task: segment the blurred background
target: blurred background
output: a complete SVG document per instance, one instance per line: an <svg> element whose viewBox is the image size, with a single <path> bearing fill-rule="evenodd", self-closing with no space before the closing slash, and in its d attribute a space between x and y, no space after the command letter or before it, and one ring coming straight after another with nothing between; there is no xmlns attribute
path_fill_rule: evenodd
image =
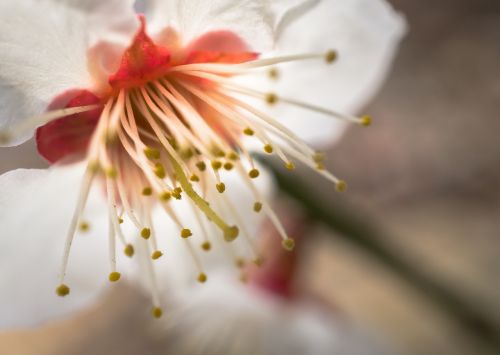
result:
<svg viewBox="0 0 500 355"><path fill-rule="evenodd" d="M304 171L303 176L314 197L309 212L320 206L334 212L320 218L330 223L316 223L314 229L315 240L308 248L302 264L303 284L313 293L333 304L357 324L372 329L399 355L431 354L450 355L500 354L500 0L391 0L394 6L407 16L410 30L401 47L391 74L384 87L366 111L376 118L375 123L370 129L351 128L340 143L328 153L327 167L349 182L349 192L341 195L333 192L329 183ZM161 339L153 338L144 323L142 305L149 302L133 291L124 287L109 296L100 306L73 319L59 322L43 328L0 335L0 354L19 355L44 354L162 354ZM8 152L1 156L0 171L14 166L31 165L31 161L9 161Z"/></svg>

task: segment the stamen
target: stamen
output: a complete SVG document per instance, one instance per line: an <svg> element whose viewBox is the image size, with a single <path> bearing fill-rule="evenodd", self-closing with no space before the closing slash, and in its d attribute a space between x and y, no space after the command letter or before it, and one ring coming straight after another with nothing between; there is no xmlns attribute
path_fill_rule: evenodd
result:
<svg viewBox="0 0 500 355"><path fill-rule="evenodd" d="M70 291L70 289L67 285L63 284L60 284L56 289L56 294L61 297L65 297L65 296L69 295Z"/></svg>
<svg viewBox="0 0 500 355"><path fill-rule="evenodd" d="M129 244L127 244L124 249L124 254L130 258L134 256L135 252L133 245Z"/></svg>
<svg viewBox="0 0 500 355"><path fill-rule="evenodd" d="M163 253L161 251L157 250L155 250L152 254L151 258L154 260L156 260L162 257L163 255Z"/></svg>
<svg viewBox="0 0 500 355"><path fill-rule="evenodd" d="M278 69L276 68L271 68L270 70L269 68L268 74L269 78L273 80L278 80L280 77L280 73Z"/></svg>
<svg viewBox="0 0 500 355"><path fill-rule="evenodd" d="M278 57L256 60L239 64L229 64L231 65L214 63L192 64L179 65L171 69L173 72L178 71L206 71L224 74L237 74L249 69L253 69L270 66L283 63L312 59L320 59L325 58L324 52L319 54L310 54L294 55Z"/></svg>
<svg viewBox="0 0 500 355"><path fill-rule="evenodd" d="M62 261L60 271L60 281L61 285L57 288L57 292L60 296L64 296L69 294L69 288L64 284L64 280L69 259L69 255L76 229L78 221L84 209L90 190L95 174L92 170L90 164L89 164L85 173L80 190L80 192L75 210L71 221L66 239Z"/></svg>
<svg viewBox="0 0 500 355"><path fill-rule="evenodd" d="M122 275L118 272L111 272L109 275L109 281L112 282L116 282L120 280L121 276Z"/></svg>
<svg viewBox="0 0 500 355"><path fill-rule="evenodd" d="M79 225L79 230L84 233L89 231L90 229L90 224L86 221L81 221Z"/></svg>
<svg viewBox="0 0 500 355"><path fill-rule="evenodd" d="M371 124L372 120L370 116L357 117L344 114L339 112L314 105L294 99L282 97L274 93L265 93L239 85L229 79L208 73L200 72L189 72L189 75L200 77L213 81L224 86L228 90L258 98L262 98L269 104L273 105L279 101L298 107L330 116L336 118L348 121L365 126L369 126Z"/></svg>
<svg viewBox="0 0 500 355"><path fill-rule="evenodd" d="M260 174L259 170L254 168L255 169L250 170L248 174L250 178L254 179L258 177Z"/></svg>
<svg viewBox="0 0 500 355"><path fill-rule="evenodd" d="M100 105L88 105L84 106L74 107L50 111L41 115L32 117L24 120L20 123L9 129L8 130L0 131L0 143L5 144L10 143L12 139L22 134L35 128L46 124L56 119L72 115L94 110L102 106Z"/></svg>
<svg viewBox="0 0 500 355"><path fill-rule="evenodd" d="M148 228L143 228L141 231L141 237L146 240L150 238L151 234L151 230Z"/></svg>
<svg viewBox="0 0 500 355"><path fill-rule="evenodd" d="M181 230L181 237L185 239L191 237L192 235L192 233L190 229L187 229L185 228Z"/></svg>
<svg viewBox="0 0 500 355"><path fill-rule="evenodd" d="M148 277L149 287L151 292L153 304L152 314L154 318L160 318L163 313L160 304L159 290L158 289L156 275L153 266L151 258L148 257L151 253L148 242L145 240L139 243L141 247L141 253L143 257L139 259L144 263L146 272Z"/></svg>
<svg viewBox="0 0 500 355"><path fill-rule="evenodd" d="M329 64L330 64L337 60L338 56L338 55L337 51L333 50L329 50L325 55L325 61Z"/></svg>
<svg viewBox="0 0 500 355"><path fill-rule="evenodd" d="M186 193L191 199L205 215L223 231L224 237L228 240L234 240L238 236L239 232L237 226L228 226L210 207L208 203L195 192L184 173L179 165L176 161L172 159L171 162L177 175L179 182Z"/></svg>

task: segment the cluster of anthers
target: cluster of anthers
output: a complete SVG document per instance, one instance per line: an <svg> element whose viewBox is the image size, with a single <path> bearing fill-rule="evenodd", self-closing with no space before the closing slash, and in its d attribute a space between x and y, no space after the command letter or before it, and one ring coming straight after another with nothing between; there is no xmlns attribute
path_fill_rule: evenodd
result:
<svg viewBox="0 0 500 355"><path fill-rule="evenodd" d="M244 143L244 136L250 136L260 142L264 153L278 156L288 170L295 170L294 161L304 163L334 183L338 191L346 190L346 183L324 169L324 156L307 145L293 132L274 118L245 101L244 97L258 98L272 105L285 104L366 126L371 124L370 116L354 117L276 94L262 92L237 84L231 79L236 76L260 73L266 69L271 78L277 79L279 75L277 65L289 62L320 59L331 65L337 58L337 51L261 59L252 53L245 53L232 60L213 60L205 55L205 59L161 66L162 49L141 31L125 54L119 71L108 79L113 91L103 97L84 91L62 109L50 111L23 124L46 124L38 129L37 136L42 136L45 129L55 128L60 119L91 120L95 117L95 125L86 143L85 161L87 166L74 215L70 224L65 246L60 275L60 283L56 291L59 296L66 296L71 292L64 280L73 239L78 229L85 230L90 227L83 217L89 191L96 180L104 183L108 206L109 221L110 281L117 282L121 277L116 264L116 242L121 242L126 256L133 257L135 243L128 241L123 232L121 225L126 217L137 227L138 242L148 251L148 267L153 303L153 315L158 318L162 314L153 267L154 261L162 257L163 253L158 247L151 216L152 208L159 205L178 227L179 237L183 238L199 273L196 279L203 284L207 279L197 249L208 251L212 248L206 224L211 223L219 229L224 242L232 242L240 235L238 226L228 224L217 211L231 203L224 194L226 187L221 176L222 171L232 172L241 176L254 196L253 212L265 212L283 239L282 244L285 249L292 250L295 242L287 234L270 205L259 192L253 180L259 177L259 171ZM194 246L191 241L192 231L182 223L175 209L175 200L185 199L191 204L204 239L202 246ZM253 261L258 264L262 261L249 236L244 235L254 252ZM241 221L237 208L226 208L232 215L231 220ZM15 134L14 130L1 134L4 140ZM238 257L236 264L241 268L246 261ZM150 64L144 68L144 60Z"/></svg>

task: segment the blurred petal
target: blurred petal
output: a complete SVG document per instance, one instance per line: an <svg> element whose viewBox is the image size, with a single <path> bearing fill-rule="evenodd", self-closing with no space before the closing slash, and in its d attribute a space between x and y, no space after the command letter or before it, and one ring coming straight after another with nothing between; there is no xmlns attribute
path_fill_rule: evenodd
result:
<svg viewBox="0 0 500 355"><path fill-rule="evenodd" d="M390 7L388 3L382 0L324 0L302 16L295 17L293 21L288 21L283 28L277 43L277 51L281 54L290 54L298 51L315 53L333 49L339 52L339 60L330 66L313 61L307 61L280 66L281 76L274 89L280 95L294 98L341 112L355 114L370 100L382 84L388 72L397 48L406 28L404 19ZM292 110L284 105L277 105L274 110L274 116L280 119L304 138L315 145L333 143L342 132L345 126L344 122L299 110Z"/></svg>
<svg viewBox="0 0 500 355"><path fill-rule="evenodd" d="M166 328L161 335L167 337L169 346L166 352L185 355L192 354L232 354L301 355L305 354L318 355L371 355L384 353L374 341L346 323L332 317L327 310L298 303L285 303L242 285L237 285L219 275L210 280L205 286L187 289L176 298L172 305L172 316L166 319Z"/></svg>
<svg viewBox="0 0 500 355"><path fill-rule="evenodd" d="M87 65L87 50L100 39L113 40L123 39L128 34L133 34L138 26L133 26L136 21L131 1L62 1L25 0L23 1L1 1L0 6L0 106L2 110L0 117L0 129L7 129L23 120L42 113L56 96L69 89L80 88L89 88L92 84ZM18 144L28 139L33 132L27 132L22 136L16 136L10 144ZM116 14L119 20L112 20Z"/></svg>
<svg viewBox="0 0 500 355"><path fill-rule="evenodd" d="M106 234L102 234L102 227L106 228L106 215L101 213L103 206L91 199L87 216L91 222L91 229L85 234L76 235L70 259L67 280L71 287L71 294L63 299L55 295L55 287L59 284L58 277L65 237L78 192L78 188L83 172L80 167L68 168L45 170L15 170L0 176L0 223L2 227L0 239L0 315L0 328L24 327L37 325L54 318L61 317L88 305L95 300L106 280L108 271Z"/></svg>
<svg viewBox="0 0 500 355"><path fill-rule="evenodd" d="M254 51L261 51L271 48L273 44L273 24L266 1L250 0L216 0L212 1L196 0L186 0L182 1L170 0L148 0L146 6L151 32L158 33L170 26L180 34L182 43L185 45L209 31L228 30L241 37L250 47Z"/></svg>

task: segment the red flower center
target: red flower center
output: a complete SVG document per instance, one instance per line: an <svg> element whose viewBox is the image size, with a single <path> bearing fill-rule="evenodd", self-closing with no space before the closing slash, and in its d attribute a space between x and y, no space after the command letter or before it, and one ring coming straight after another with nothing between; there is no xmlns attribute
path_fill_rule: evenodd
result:
<svg viewBox="0 0 500 355"><path fill-rule="evenodd" d="M259 54L249 51L244 41L235 34L228 31L215 31L207 33L183 48L158 44L147 34L145 17L139 16L141 25L131 44L124 52L118 70L108 78L108 83L112 90L110 96L116 96L120 89L129 89L142 86L155 79L168 75L170 69L175 66L192 63L220 63L235 64L253 60L257 58ZM90 138L99 120L102 108L57 119L37 129L36 138L39 153L50 162L54 163L66 159L83 157L87 149ZM104 102L110 97L99 97L88 90L74 89L60 95L49 105L49 109L68 108Z"/></svg>

